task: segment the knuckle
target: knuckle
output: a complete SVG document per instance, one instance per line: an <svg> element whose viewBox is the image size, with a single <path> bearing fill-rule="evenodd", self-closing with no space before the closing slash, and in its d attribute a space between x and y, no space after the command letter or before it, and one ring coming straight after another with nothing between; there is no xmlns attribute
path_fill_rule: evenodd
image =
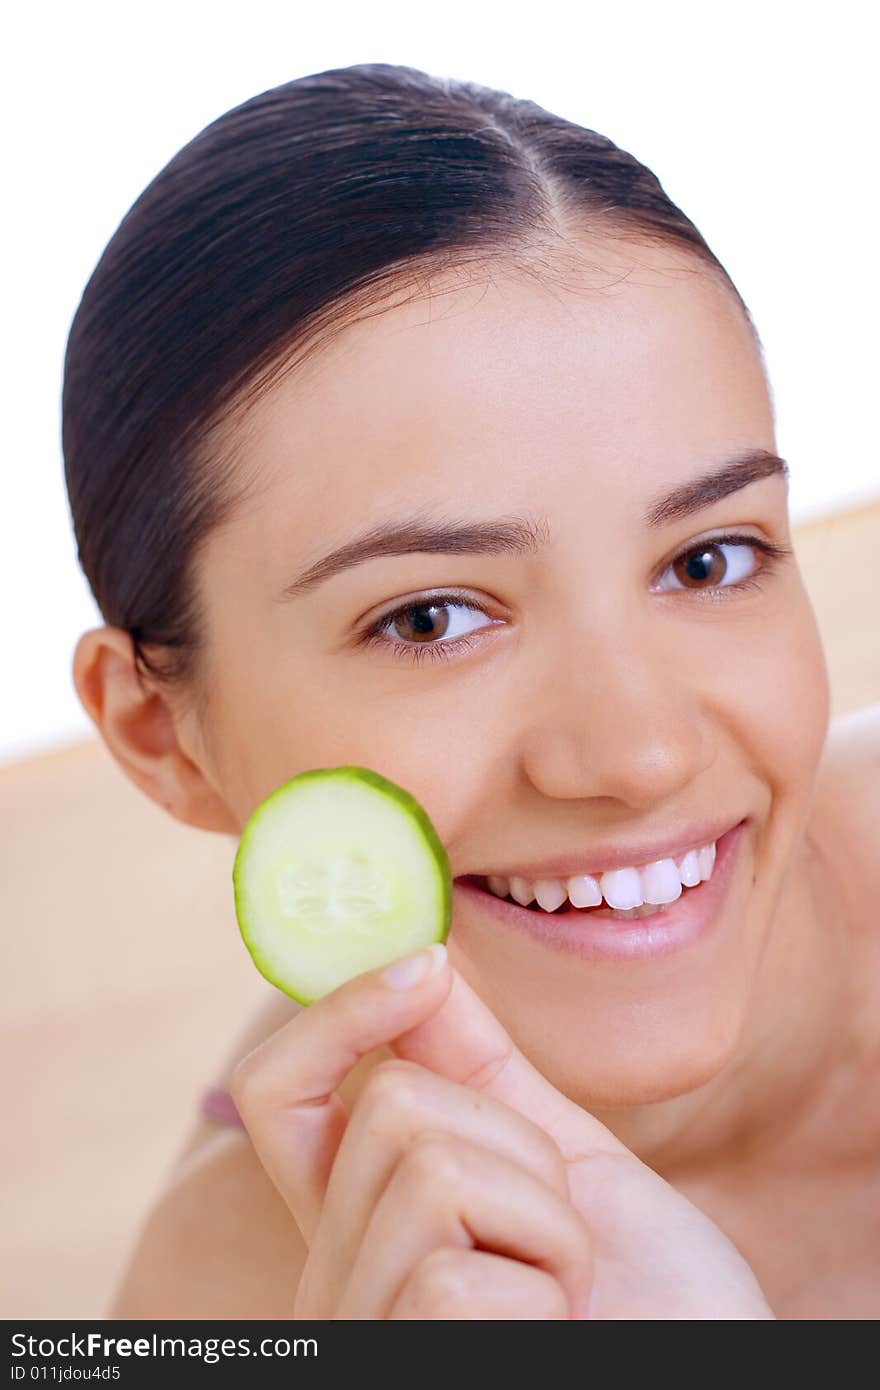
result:
<svg viewBox="0 0 880 1390"><path fill-rule="evenodd" d="M545 1172L552 1185L557 1186L562 1192L567 1192L568 1184L566 1165L562 1153L555 1141L547 1132L531 1122L532 1134L538 1156Z"/></svg>
<svg viewBox="0 0 880 1390"><path fill-rule="evenodd" d="M427 1187L444 1192L456 1191L454 1185L461 1182L464 1171L462 1156L454 1136L431 1131L422 1131L413 1138L401 1161L402 1177L407 1184L420 1191Z"/></svg>
<svg viewBox="0 0 880 1390"><path fill-rule="evenodd" d="M418 1068L416 1064L400 1059L380 1061L370 1072L364 1082L358 1104L368 1115L393 1113L407 1113L415 1104Z"/></svg>
<svg viewBox="0 0 880 1390"><path fill-rule="evenodd" d="M540 1286L540 1292L536 1289L534 1297L534 1310L537 1315L548 1320L568 1319L570 1310L569 1301L560 1283L550 1275L546 1275Z"/></svg>
<svg viewBox="0 0 880 1390"><path fill-rule="evenodd" d="M418 1308L428 1310L443 1308L458 1304L468 1298L470 1287L465 1253L450 1248L436 1248L416 1266L411 1277L411 1291Z"/></svg>

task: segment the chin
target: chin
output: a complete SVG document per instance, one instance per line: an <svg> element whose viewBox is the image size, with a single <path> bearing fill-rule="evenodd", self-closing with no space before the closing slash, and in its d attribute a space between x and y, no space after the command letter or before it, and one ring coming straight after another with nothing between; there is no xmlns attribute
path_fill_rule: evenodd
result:
<svg viewBox="0 0 880 1390"><path fill-rule="evenodd" d="M719 1077L737 1056L747 1012L744 1001L725 1000L721 1007L716 997L713 1009L697 1009L689 1017L677 1011L675 1016L659 1005L649 1011L650 1017L629 1017L630 1028L619 1017L603 1038L590 1036L572 1057L570 1036L566 1047L544 1036L531 1047L519 1028L521 1044L538 1067L557 1088L588 1110L624 1108L654 1104L690 1094Z"/></svg>
<svg viewBox="0 0 880 1390"><path fill-rule="evenodd" d="M615 980L613 970L586 988L582 971L540 969L537 960L529 976L529 990L524 992L522 964L518 958L496 953L491 971L458 953L453 963L465 975L529 1060L559 1090L588 1111L655 1104L694 1092L714 1080L741 1055L742 1039L753 1004L755 963L741 938L734 949L723 950L700 964L672 958L645 968L638 985L628 970Z"/></svg>

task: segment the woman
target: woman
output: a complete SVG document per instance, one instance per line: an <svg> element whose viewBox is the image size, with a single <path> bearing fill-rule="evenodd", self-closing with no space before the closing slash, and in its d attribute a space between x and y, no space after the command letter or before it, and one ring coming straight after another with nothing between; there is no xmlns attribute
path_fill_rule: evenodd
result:
<svg viewBox="0 0 880 1390"><path fill-rule="evenodd" d="M82 636L73 661L77 692L115 758L140 788L182 822L237 837L255 806L282 781L309 767L366 764L407 789L429 810L457 879L449 947L361 976L306 1010L284 998L239 1041L225 1076L244 1126L203 1124L149 1221L112 1311L117 1317L478 1318L861 1318L876 1314L880 1261L876 1211L878 951L873 912L879 735L874 714L829 731L828 679L816 624L790 545L786 485L760 343L744 303L705 241L645 167L605 138L507 94L377 63L314 74L259 95L207 127L156 177L117 229L87 286L70 332L62 403L66 474L81 560L106 624Z"/></svg>

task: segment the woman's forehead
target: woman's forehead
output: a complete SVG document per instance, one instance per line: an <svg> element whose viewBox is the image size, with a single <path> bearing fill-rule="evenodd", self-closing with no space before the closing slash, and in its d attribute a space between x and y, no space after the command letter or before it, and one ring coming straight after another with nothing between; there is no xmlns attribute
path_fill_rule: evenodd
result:
<svg viewBox="0 0 880 1390"><path fill-rule="evenodd" d="M375 496L427 495L520 475L565 483L569 467L602 478L612 464L625 462L627 475L640 462L653 478L666 458L673 465L763 443L772 448L772 419L763 368L750 328L732 294L713 277L683 266L680 254L668 266L623 259L566 286L492 270L479 281L442 286L345 328L305 377L292 372L261 397L249 413L244 461L264 480L264 505L276 488L308 510L309 500L326 512L327 495L315 488L332 486L339 507Z"/></svg>

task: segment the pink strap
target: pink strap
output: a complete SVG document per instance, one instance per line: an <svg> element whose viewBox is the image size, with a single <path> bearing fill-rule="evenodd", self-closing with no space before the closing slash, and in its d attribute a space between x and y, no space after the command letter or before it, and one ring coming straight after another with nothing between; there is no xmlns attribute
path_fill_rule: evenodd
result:
<svg viewBox="0 0 880 1390"><path fill-rule="evenodd" d="M222 1088L213 1086L205 1089L202 1094L201 1107L201 1112L204 1117L217 1123L231 1126L245 1128L242 1119L229 1092Z"/></svg>

